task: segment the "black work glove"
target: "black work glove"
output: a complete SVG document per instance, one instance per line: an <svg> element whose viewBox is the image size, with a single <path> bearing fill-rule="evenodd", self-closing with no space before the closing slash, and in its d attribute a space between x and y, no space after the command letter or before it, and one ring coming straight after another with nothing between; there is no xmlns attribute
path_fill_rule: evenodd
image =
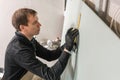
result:
<svg viewBox="0 0 120 80"><path fill-rule="evenodd" d="M74 43L74 41L76 37L79 33L78 29L76 29L70 28L67 32L65 38L65 48L69 51L71 51L73 47Z"/></svg>

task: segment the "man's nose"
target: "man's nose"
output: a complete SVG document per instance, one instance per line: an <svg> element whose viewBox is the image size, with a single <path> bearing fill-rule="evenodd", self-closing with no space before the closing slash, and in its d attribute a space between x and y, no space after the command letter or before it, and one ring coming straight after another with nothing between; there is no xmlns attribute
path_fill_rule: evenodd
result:
<svg viewBox="0 0 120 80"><path fill-rule="evenodd" d="M41 25L38 21L38 27L41 27Z"/></svg>
<svg viewBox="0 0 120 80"><path fill-rule="evenodd" d="M42 26L40 22L39 25L40 26Z"/></svg>

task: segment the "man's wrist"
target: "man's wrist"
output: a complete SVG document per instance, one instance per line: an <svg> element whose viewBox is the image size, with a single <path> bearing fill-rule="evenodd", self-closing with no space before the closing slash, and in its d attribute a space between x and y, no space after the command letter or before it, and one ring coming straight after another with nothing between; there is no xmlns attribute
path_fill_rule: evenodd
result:
<svg viewBox="0 0 120 80"><path fill-rule="evenodd" d="M70 54L71 54L71 51L70 51L65 48L64 47L64 51Z"/></svg>

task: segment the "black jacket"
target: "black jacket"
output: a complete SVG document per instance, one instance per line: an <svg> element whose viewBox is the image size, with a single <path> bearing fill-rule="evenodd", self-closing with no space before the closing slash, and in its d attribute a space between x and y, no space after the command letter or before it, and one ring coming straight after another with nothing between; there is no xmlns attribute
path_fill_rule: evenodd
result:
<svg viewBox="0 0 120 80"><path fill-rule="evenodd" d="M70 55L70 54L67 53L63 51L62 50L61 48L55 49L57 50L51 50L53 51L48 50L40 45L34 38L30 41L23 35L21 33L17 32L16 33L15 35L8 45L7 50L6 48L5 63L5 71L4 75L3 80L19 80L24 76L27 71L30 71L35 74L45 79L46 80L57 80L59 78L63 71L67 63L68 59ZM56 59L59 58L56 64L51 67L49 67L36 58L36 56L40 57L48 61L51 61Z"/></svg>

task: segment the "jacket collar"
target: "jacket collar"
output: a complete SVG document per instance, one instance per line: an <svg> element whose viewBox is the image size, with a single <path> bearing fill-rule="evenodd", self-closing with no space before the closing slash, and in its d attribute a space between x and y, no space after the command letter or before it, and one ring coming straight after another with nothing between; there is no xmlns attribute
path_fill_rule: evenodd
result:
<svg viewBox="0 0 120 80"><path fill-rule="evenodd" d="M18 31L16 32L15 33L18 39L19 40L23 43L27 45L31 45L34 39L34 38L30 41L27 37Z"/></svg>

